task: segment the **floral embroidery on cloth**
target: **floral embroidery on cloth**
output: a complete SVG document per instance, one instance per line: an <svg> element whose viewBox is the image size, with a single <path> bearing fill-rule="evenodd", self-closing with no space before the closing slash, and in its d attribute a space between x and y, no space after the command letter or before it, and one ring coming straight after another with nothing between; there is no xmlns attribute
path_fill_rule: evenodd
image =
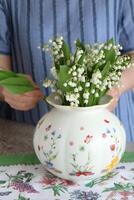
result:
<svg viewBox="0 0 134 200"><path fill-rule="evenodd" d="M113 200L111 199L118 200L130 200L134 199L134 161L129 163L120 163L118 167L113 171L99 178L94 179L83 182L74 183L70 181L58 178L46 171L42 165L21 165L0 167L0 200L64 200L62 199L69 200Z"/></svg>

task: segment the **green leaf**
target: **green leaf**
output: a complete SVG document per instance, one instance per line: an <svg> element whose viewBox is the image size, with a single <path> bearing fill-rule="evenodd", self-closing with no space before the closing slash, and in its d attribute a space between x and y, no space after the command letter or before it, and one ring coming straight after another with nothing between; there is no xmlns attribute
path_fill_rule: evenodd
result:
<svg viewBox="0 0 134 200"><path fill-rule="evenodd" d="M115 40L113 38L109 39L106 43L107 45L111 44L115 44Z"/></svg>
<svg viewBox="0 0 134 200"><path fill-rule="evenodd" d="M1 70L0 71L0 81L10 77L15 77L16 75L17 74L11 71Z"/></svg>
<svg viewBox="0 0 134 200"><path fill-rule="evenodd" d="M118 190L123 190L124 189L123 185L122 185L119 183L114 183L114 185L117 191Z"/></svg>
<svg viewBox="0 0 134 200"><path fill-rule="evenodd" d="M26 198L22 196L19 194L18 200L30 200L30 198Z"/></svg>
<svg viewBox="0 0 134 200"><path fill-rule="evenodd" d="M63 41L62 49L64 54L65 60L65 61L70 60L70 50L68 45L64 42Z"/></svg>
<svg viewBox="0 0 134 200"><path fill-rule="evenodd" d="M107 188L102 191L103 192L115 191L117 190L113 187L109 188Z"/></svg>
<svg viewBox="0 0 134 200"><path fill-rule="evenodd" d="M62 100L61 95L57 94L59 93L54 92L52 93L48 96L48 97L43 100L47 101L49 104L53 103L52 104L62 105Z"/></svg>
<svg viewBox="0 0 134 200"><path fill-rule="evenodd" d="M22 87L18 86L17 86L13 89L11 89L13 88L8 86L8 89L12 92L16 94L21 94L35 90L34 89L34 87L32 86L20 86Z"/></svg>
<svg viewBox="0 0 134 200"><path fill-rule="evenodd" d="M109 188L105 188L103 191L103 192L114 191L127 191L129 190L125 190L129 188L125 188L126 186L126 184L122 185L124 184L118 183L114 183L114 187Z"/></svg>
<svg viewBox="0 0 134 200"><path fill-rule="evenodd" d="M52 186L53 192L54 192L54 196L58 195L59 196L60 196L60 192L64 193L69 190L65 187L59 184L57 185Z"/></svg>
<svg viewBox="0 0 134 200"><path fill-rule="evenodd" d="M102 96L100 99L98 104L100 105L109 103L113 98L113 97L109 95L104 95L106 96Z"/></svg>
<svg viewBox="0 0 134 200"><path fill-rule="evenodd" d="M111 64L115 62L116 56L115 50L113 49L109 50L105 50L105 56L107 62L108 60Z"/></svg>
<svg viewBox="0 0 134 200"><path fill-rule="evenodd" d="M83 43L78 39L76 41L76 47L77 47L83 50L84 51L85 51L85 47Z"/></svg>
<svg viewBox="0 0 134 200"><path fill-rule="evenodd" d="M50 161L54 160L57 156L57 154L55 154L51 156Z"/></svg>
<svg viewBox="0 0 134 200"><path fill-rule="evenodd" d="M57 85L61 90L66 91L67 91L67 87L63 87L65 86L63 84L71 78L71 76L69 73L68 75L69 67L65 65L61 65L63 66L60 66L60 69L58 75L58 80Z"/></svg>
<svg viewBox="0 0 134 200"><path fill-rule="evenodd" d="M29 80L24 76L17 76L15 77L6 78L6 79L0 81L0 86L4 87L11 92L16 94L20 94L31 91L35 88L34 87L30 80Z"/></svg>
<svg viewBox="0 0 134 200"><path fill-rule="evenodd" d="M88 187L92 188L95 184L94 180L91 181L84 186Z"/></svg>
<svg viewBox="0 0 134 200"><path fill-rule="evenodd" d="M105 54L106 61L109 61L111 64L115 62L116 57L116 53L114 49L113 48L109 50L104 50ZM106 42L106 45L110 45L110 44L114 45L115 43L114 39L113 38L109 40Z"/></svg>
<svg viewBox="0 0 134 200"><path fill-rule="evenodd" d="M108 61L104 67L102 71L102 77L104 77L109 73L111 65L109 61Z"/></svg>
<svg viewBox="0 0 134 200"><path fill-rule="evenodd" d="M6 182L7 181L1 180L0 179L0 184L5 184Z"/></svg>
<svg viewBox="0 0 134 200"><path fill-rule="evenodd" d="M83 63L83 61L85 57L85 53L83 53L78 62L78 64L82 65Z"/></svg>

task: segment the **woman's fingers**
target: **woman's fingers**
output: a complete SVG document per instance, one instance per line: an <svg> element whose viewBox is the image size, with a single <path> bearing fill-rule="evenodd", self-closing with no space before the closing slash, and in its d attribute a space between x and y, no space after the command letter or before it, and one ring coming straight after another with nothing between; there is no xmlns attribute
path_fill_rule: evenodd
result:
<svg viewBox="0 0 134 200"><path fill-rule="evenodd" d="M35 107L37 103L38 102L30 102L32 103L25 102L27 103L23 102L18 102L10 101L9 103L11 107L17 110L26 111L27 111Z"/></svg>
<svg viewBox="0 0 134 200"><path fill-rule="evenodd" d="M32 91L21 94L14 94L9 91L3 87L1 88L0 86L0 92L4 97L4 101L8 103L12 108L19 110L24 110L22 111L28 110L36 106L37 103L42 99L43 99L44 95L43 94L40 90L39 86L35 83L31 77L32 76L26 75L25 75L31 82L33 84L34 88Z"/></svg>
<svg viewBox="0 0 134 200"><path fill-rule="evenodd" d="M118 97L114 97L109 103L107 107L107 108L109 111L113 111L116 107L118 103L119 98Z"/></svg>
<svg viewBox="0 0 134 200"><path fill-rule="evenodd" d="M110 89L107 94L113 97L119 97L120 96L120 92L119 88L114 87Z"/></svg>
<svg viewBox="0 0 134 200"><path fill-rule="evenodd" d="M117 106L120 95L120 91L119 88L115 87L111 88L107 93L109 95L113 97L113 98L109 103L108 107L107 107L109 111L113 111L116 107Z"/></svg>
<svg viewBox="0 0 134 200"><path fill-rule="evenodd" d="M33 85L35 89L39 89L39 86L35 83L30 75L25 75L31 82Z"/></svg>
<svg viewBox="0 0 134 200"><path fill-rule="evenodd" d="M32 91L22 94L14 94L5 89L4 88L2 93L5 97L5 99L11 99L15 101L19 100L20 102L24 102L28 97L35 98L35 99L38 98L43 98L43 93L38 89L36 89Z"/></svg>
<svg viewBox="0 0 134 200"><path fill-rule="evenodd" d="M38 89L33 90L33 91L18 95L19 94L13 94L8 91L9 90L4 89L3 90L2 95L3 93L4 97L5 102L6 102L12 107L18 110L28 110L34 107L35 107L36 104L42 99L43 99L43 95L44 96L42 92Z"/></svg>
<svg viewBox="0 0 134 200"><path fill-rule="evenodd" d="M35 96L39 97L38 96L43 98L44 94L43 96L43 93L40 91L41 90L36 88L35 90L28 92L24 93L24 96L30 97Z"/></svg>

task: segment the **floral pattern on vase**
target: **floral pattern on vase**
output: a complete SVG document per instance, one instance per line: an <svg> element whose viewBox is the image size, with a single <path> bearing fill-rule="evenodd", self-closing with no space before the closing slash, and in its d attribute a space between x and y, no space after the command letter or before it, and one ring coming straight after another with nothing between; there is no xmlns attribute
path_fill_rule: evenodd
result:
<svg viewBox="0 0 134 200"><path fill-rule="evenodd" d="M61 178L70 180L76 182L80 180L93 179L106 174L115 168L117 164L118 164L125 149L125 140L126 142L125 132L120 122L117 117L106 109L106 105L95 106L87 108L72 108L68 106L55 105L55 107L40 120L37 126L36 131L34 137L34 145L35 151L39 159L46 167L49 171Z"/></svg>
<svg viewBox="0 0 134 200"><path fill-rule="evenodd" d="M54 171L57 173L61 173L63 172L59 170L54 167L53 161L57 158L58 154L58 152L56 148L56 146L57 140L61 139L61 134L59 134L55 131L52 131L51 133L51 126L53 125L49 124L45 129L46 133L47 132L49 133L45 135L44 138L44 146L45 144L45 143L49 142L50 146L49 145L49 149L45 149L44 151L43 146L41 148L39 144L38 146L38 150L43 152L44 158L44 164L46 168Z"/></svg>
<svg viewBox="0 0 134 200"><path fill-rule="evenodd" d="M92 171L93 166L92 168L90 165L90 157L88 153L88 158L86 163L84 165L80 166L77 164L77 157L78 153L74 153L76 154L72 154L72 162L70 164L72 165L73 169L71 173L69 174L72 176L79 176L77 177L82 176L90 176L94 174Z"/></svg>

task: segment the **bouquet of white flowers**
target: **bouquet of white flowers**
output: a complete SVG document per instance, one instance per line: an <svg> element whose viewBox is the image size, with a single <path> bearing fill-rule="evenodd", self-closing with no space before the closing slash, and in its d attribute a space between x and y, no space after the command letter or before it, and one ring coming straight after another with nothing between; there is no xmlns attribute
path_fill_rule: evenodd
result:
<svg viewBox="0 0 134 200"><path fill-rule="evenodd" d="M79 39L75 41L75 52L71 53L69 48L62 37L58 37L53 40L49 40L48 44L43 46L43 49L51 53L53 64L51 71L54 79L46 79L43 84L46 87L51 87L53 92L61 96L63 106L64 105L77 106L81 107L97 105L100 104L102 99L106 94L109 89L115 86L120 88L120 78L123 71L131 66L131 58L126 55L121 55L122 47L118 44L115 43L113 39L110 40L105 43L89 45L90 44L83 44Z"/></svg>

